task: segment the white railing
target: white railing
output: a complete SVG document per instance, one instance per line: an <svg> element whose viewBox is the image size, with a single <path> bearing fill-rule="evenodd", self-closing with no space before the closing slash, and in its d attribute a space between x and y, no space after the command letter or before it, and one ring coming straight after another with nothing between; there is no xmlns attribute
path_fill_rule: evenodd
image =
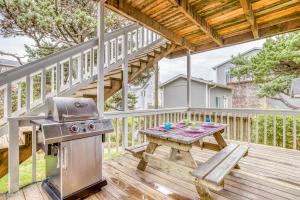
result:
<svg viewBox="0 0 300 200"><path fill-rule="evenodd" d="M6 124L8 117L20 116L22 114L40 113L44 108L43 106L46 98L50 96L67 96L72 94L96 79L97 71L97 50L98 41L96 38L86 42L38 60L0 74L0 125ZM163 40L159 35L143 27L134 24L113 32L105 34L105 74L122 65L124 56L123 51L127 52L128 60L132 59L146 50L157 44ZM124 51L122 43L127 40L128 49ZM0 131L0 136L8 131Z"/></svg>
<svg viewBox="0 0 300 200"><path fill-rule="evenodd" d="M286 110L267 110L245 109L224 109L202 108L171 108L169 109L145 110L139 111L117 112L108 112L104 114L105 118L112 119L115 131L106 135L105 150L105 158L109 159L123 152L125 148L146 142L146 138L139 135L138 130L155 127L167 121L172 122L178 122L185 118L189 118L196 121L204 121L208 117L213 121L227 123L230 125L224 133L227 140L236 140L241 142L256 143L287 148L300 149L300 140L299 136L300 126L300 111ZM30 120L40 118L44 118L44 116L27 116L23 117L17 117L9 118L9 192L16 192L19 188L19 139L18 128L25 126L32 126L33 135L32 136L32 182L36 182L36 151L37 147L36 140L37 137L34 125L30 124ZM123 126L123 122L127 122L127 126Z"/></svg>
<svg viewBox="0 0 300 200"><path fill-rule="evenodd" d="M254 143L274 146L293 149L300 149L300 111L292 110L272 110L250 109L225 109L203 108L190 108L192 119L200 120L203 121L207 117L211 118L212 120L229 124L229 126L225 133L227 139L234 140L238 140L242 142Z"/></svg>
<svg viewBox="0 0 300 200"><path fill-rule="evenodd" d="M115 132L106 135L106 158L108 159L112 158L112 154L117 155L124 152L125 147L140 144L146 141L144 137L143 138L139 135L137 130L155 127L166 121L178 122L187 116L187 108L177 108L173 109L149 110L140 111L114 112L105 113L104 118L112 119L114 126ZM24 116L20 117L14 117L8 118L9 142L9 164L8 168L9 176L9 192L15 192L19 190L19 153L19 128L31 126L32 128L32 182L36 182L37 172L36 173L37 166L36 162L37 138L36 126L30 123L31 120L45 118L45 116ZM121 130L123 118L131 119L128 120L129 130Z"/></svg>

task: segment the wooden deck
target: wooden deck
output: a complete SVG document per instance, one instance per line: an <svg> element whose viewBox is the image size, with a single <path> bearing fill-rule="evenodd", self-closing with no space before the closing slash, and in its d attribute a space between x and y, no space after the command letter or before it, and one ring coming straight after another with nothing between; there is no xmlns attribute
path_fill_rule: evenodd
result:
<svg viewBox="0 0 300 200"><path fill-rule="evenodd" d="M213 193L216 199L234 199L238 200L255 199L261 199L284 200L288 199L295 200L300 199L300 152L296 151L258 145L251 145L248 156L240 161L241 170L235 170L225 178L225 189L217 193ZM145 172L140 171L136 169L138 160L127 153L122 156L105 162L104 167L104 175L107 177L108 185L104 187L102 191L88 198L93 199L113 200L120 199L134 199L138 200L143 199L153 199L157 200L164 199L174 199L178 200L197 199L198 197L191 180L180 178L161 169L149 165ZM36 183L24 188L16 194L9 196L4 195L0 196L0 200L11 199L24 199L28 200L43 199L48 199L47 195L41 190L40 183ZM198 148L194 148L192 153L195 159L200 163L204 162L216 152L208 150L202 150ZM168 156L169 149L165 147L159 147L156 153L160 156Z"/></svg>

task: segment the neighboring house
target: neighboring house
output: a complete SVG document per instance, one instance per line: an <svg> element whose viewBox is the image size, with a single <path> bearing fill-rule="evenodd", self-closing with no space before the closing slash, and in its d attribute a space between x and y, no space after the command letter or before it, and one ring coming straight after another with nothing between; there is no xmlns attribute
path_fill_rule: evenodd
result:
<svg viewBox="0 0 300 200"><path fill-rule="evenodd" d="M232 58L212 68L216 71L217 83L222 84L229 86L233 89L232 104L232 108L264 108L285 109L289 109L286 105L279 101L268 98L261 98L257 97L258 86L253 83L252 77L248 75L243 77L239 80L235 77L230 77L230 70L236 66L232 62ZM300 80L295 79L292 85L291 91L293 95L289 96L282 94L285 100L296 106L300 106L300 99L296 99L296 97L300 97L300 90L299 88L300 84ZM241 54L241 55L245 57L250 58L260 52L262 50L259 48L253 48L249 50Z"/></svg>
<svg viewBox="0 0 300 200"><path fill-rule="evenodd" d="M192 107L200 107L223 108L231 108L232 104L232 89L226 85L220 84L210 81L204 80L199 78L191 77L191 99ZM163 107L167 108L176 107L187 107L187 101L186 97L187 93L187 77L184 75L179 75L167 81L160 86L162 93L162 99Z"/></svg>
<svg viewBox="0 0 300 200"><path fill-rule="evenodd" d="M15 67L18 67L20 64L16 61L11 60L7 59L0 59L0 73L2 73L6 71Z"/></svg>
<svg viewBox="0 0 300 200"><path fill-rule="evenodd" d="M291 96L294 98L300 98L300 78L296 78L298 79L294 79L292 83L291 90Z"/></svg>
<svg viewBox="0 0 300 200"><path fill-rule="evenodd" d="M144 85L136 87L134 86L130 86L129 91L135 93L137 97L137 102L135 106L136 111L137 110L141 110L154 108L155 104L155 76L153 75ZM158 100L159 98L158 104L160 108L161 106L160 96L160 91Z"/></svg>

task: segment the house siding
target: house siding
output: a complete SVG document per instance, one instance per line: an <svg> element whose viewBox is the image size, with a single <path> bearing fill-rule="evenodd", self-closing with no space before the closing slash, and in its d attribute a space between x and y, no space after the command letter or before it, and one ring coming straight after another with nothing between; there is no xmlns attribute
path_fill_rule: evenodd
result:
<svg viewBox="0 0 300 200"><path fill-rule="evenodd" d="M168 84L163 87L163 97L164 107L167 108L179 107L183 107L187 106L187 83L185 78L179 78ZM207 99L206 94L206 83L202 83L197 81L192 81L191 88L192 107L206 107L206 103ZM232 93L231 89L221 88L222 87L217 87L213 89L212 88L210 96L211 94L210 106L212 107L216 107L216 97L218 96L222 97L221 103L221 107L222 109L224 105L223 100L223 96L227 96L228 98L228 107L231 107Z"/></svg>

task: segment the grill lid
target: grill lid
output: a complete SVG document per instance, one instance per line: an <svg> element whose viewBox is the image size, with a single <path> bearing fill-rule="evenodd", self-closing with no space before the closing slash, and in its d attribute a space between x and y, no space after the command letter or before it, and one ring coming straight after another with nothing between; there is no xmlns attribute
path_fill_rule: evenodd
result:
<svg viewBox="0 0 300 200"><path fill-rule="evenodd" d="M99 118L99 114L97 108L97 107L93 99L89 98L81 98L61 97L51 97L47 99L48 107L48 115L50 112L52 116L54 121L59 122L75 121L80 120L93 119L97 119Z"/></svg>

